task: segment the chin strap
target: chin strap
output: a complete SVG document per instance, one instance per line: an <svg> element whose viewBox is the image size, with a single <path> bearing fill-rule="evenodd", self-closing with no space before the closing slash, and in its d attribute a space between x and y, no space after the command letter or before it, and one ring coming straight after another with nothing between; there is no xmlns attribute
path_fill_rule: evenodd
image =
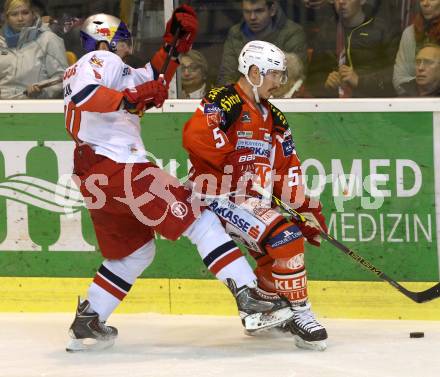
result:
<svg viewBox="0 0 440 377"><path fill-rule="evenodd" d="M263 85L264 76L260 73L260 83L257 85L253 84L249 78L248 74L245 74L245 76L247 80L252 87L252 91L253 91L256 103L260 103L260 99L258 94L258 90L257 89Z"/></svg>

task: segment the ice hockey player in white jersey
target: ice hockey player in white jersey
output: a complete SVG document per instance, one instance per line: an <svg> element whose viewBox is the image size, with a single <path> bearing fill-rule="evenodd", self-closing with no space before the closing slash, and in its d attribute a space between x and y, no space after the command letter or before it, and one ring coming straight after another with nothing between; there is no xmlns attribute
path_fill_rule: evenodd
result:
<svg viewBox="0 0 440 377"><path fill-rule="evenodd" d="M93 15L86 19L81 30L82 43L88 53L65 71L63 84L64 92L66 129L76 144L74 155L74 177L85 199L94 227L100 250L105 259L99 268L88 290L87 299L79 300L75 318L69 330L71 339L66 349L71 352L110 347L119 333L116 328L104 323L128 293L138 276L152 263L155 253L154 232L172 241L185 235L196 247L204 263L217 278L226 283L234 295L244 327L250 332L283 324L294 315L287 302L279 297L269 300L259 296L255 286L256 276L236 245L225 231L217 216L191 200L191 192L177 180L146 159L147 153L140 134L140 118L146 109L161 106L166 98L168 85L179 63L178 54L188 52L195 38L198 26L197 16L191 7L184 5L176 9L165 27L164 45L143 68L135 69L128 66L114 53L118 41L130 39L131 35L126 25L115 17L103 14ZM168 53L173 53L163 79L159 75ZM171 46L178 32L175 48Z"/></svg>

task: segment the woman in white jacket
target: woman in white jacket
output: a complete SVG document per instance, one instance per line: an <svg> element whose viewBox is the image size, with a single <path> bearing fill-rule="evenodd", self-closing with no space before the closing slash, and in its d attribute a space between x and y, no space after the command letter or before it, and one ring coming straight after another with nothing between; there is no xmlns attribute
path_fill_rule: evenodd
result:
<svg viewBox="0 0 440 377"><path fill-rule="evenodd" d="M33 12L30 0L7 0L4 7L5 23L0 32L0 99L18 98L22 99L31 98L62 98L62 82L41 89L41 84L62 77L67 66L64 43L62 39L52 32L47 25L42 24L41 19Z"/></svg>

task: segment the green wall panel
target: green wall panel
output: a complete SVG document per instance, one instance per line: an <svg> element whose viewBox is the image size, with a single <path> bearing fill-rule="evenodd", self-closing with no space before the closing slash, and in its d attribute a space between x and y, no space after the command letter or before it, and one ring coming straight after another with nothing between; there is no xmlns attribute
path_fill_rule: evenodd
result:
<svg viewBox="0 0 440 377"><path fill-rule="evenodd" d="M305 166L310 188L313 176L323 171L328 181L322 188L320 196L332 235L358 252L395 279L406 281L430 281L438 279L438 271L434 192L433 125L432 113L289 113L287 116L293 132L299 156ZM65 133L62 114L0 114L0 276L67 276L82 277L93 276L101 260L88 213L83 207L76 214L77 221L68 220L66 214L47 209L47 202L56 205L50 198L43 201L41 192L49 190L45 185L57 183L59 172L71 164L72 144ZM142 132L147 149L158 159L160 164L181 178L187 174L187 157L181 146L181 130L190 113L146 114L142 119ZM194 249L186 239L174 243L159 239L156 259L143 277L205 278L210 277ZM348 258L330 245L324 244L321 248L307 247L306 255L310 280L375 280L374 276L362 270ZM332 174L349 173L353 169L362 184L359 195L350 198L350 190L336 189L337 185L332 183ZM382 200L368 192L367 178L376 164L375 173L384 175L385 181L376 188L390 191ZM38 182L23 187L23 180L27 177L39 178ZM68 233L77 234L76 244L66 238ZM367 205L369 201L382 204L372 208Z"/></svg>

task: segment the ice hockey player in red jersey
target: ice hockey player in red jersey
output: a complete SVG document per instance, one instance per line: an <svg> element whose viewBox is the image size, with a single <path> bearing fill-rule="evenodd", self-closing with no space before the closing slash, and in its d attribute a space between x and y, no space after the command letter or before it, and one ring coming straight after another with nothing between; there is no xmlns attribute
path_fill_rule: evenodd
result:
<svg viewBox="0 0 440 377"><path fill-rule="evenodd" d="M137 278L152 262L155 254L154 232L172 241L185 235L196 247L204 262L217 278L234 286L233 290L244 326L251 331L282 324L294 315L284 298L266 299L257 295L255 274L215 214L201 206L200 211L191 200L191 191L174 178L147 160L147 152L140 135L140 118L146 109L161 106L167 97L168 85L179 63L177 54L186 52L191 48L198 28L197 16L191 7L184 5L176 9L165 27L164 45L143 68L135 69L128 66L114 53L118 41L130 39L131 35L126 25L115 17L103 14L93 15L86 19L81 30L82 43L88 53L66 70L63 81L66 129L76 144L74 155L74 176L86 201L93 223L100 250L105 259L99 268L88 290L87 299L79 300L75 318L69 330L71 339L66 349L71 352L105 348L112 345L118 333L116 328L104 323L128 293ZM163 81L158 75L170 51L174 51ZM170 50L175 32L179 32L174 50Z"/></svg>
<svg viewBox="0 0 440 377"><path fill-rule="evenodd" d="M316 246L320 245L319 229L327 230L320 202L312 201L304 195L299 159L288 123L283 113L268 101L272 92L286 80L286 65L284 53L271 43L255 40L245 45L239 56L239 70L242 75L236 84L212 89L202 101L195 113L185 125L183 133L183 143L193 166L190 177L195 191L205 194L211 210L221 218L229 234L244 243L257 263L256 273L260 290L267 298L277 294L288 298L295 313L294 317L283 328L293 334L298 347L320 350L326 349L327 331L314 317L308 297L306 268L304 262L304 239ZM298 224L293 220L285 218L252 190L252 184L255 180L258 185L282 198L309 219L308 225ZM228 197L228 191L236 194Z"/></svg>

